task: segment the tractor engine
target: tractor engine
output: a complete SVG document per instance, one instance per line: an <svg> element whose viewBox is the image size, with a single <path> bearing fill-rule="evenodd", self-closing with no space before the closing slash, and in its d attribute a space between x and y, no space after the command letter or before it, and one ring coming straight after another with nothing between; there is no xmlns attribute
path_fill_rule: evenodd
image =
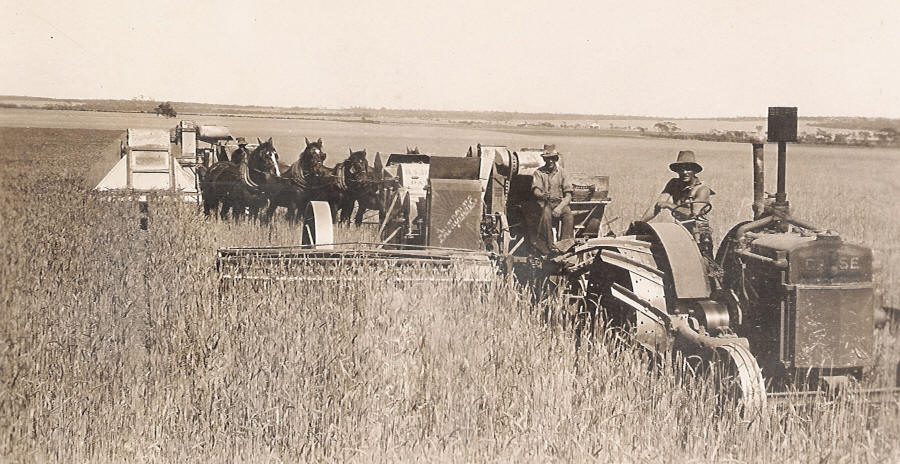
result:
<svg viewBox="0 0 900 464"><path fill-rule="evenodd" d="M725 270L725 286L738 297L740 312L735 330L747 338L766 377L801 380L798 376L822 377L844 375L858 377L862 368L873 364L874 338L874 286L872 278L872 251L864 247L843 242L839 235L829 232L810 232L802 229L783 232L766 227L777 223L768 216L760 222L769 223L753 231L754 222L739 226L728 235L736 240L725 246L719 260Z"/></svg>
<svg viewBox="0 0 900 464"><path fill-rule="evenodd" d="M763 142L753 143L754 202L755 220L735 226L725 237L716 260L724 271L723 286L737 297L739 310L734 326L737 333L747 338L765 377L795 383L806 381L832 381L859 376L863 368L874 364L875 295L872 267L872 250L861 246L845 243L837 233L814 226L793 217L786 196L786 143L796 139L797 117L796 108L772 107L769 111L768 141L778 142L777 194L767 200L764 193Z"/></svg>

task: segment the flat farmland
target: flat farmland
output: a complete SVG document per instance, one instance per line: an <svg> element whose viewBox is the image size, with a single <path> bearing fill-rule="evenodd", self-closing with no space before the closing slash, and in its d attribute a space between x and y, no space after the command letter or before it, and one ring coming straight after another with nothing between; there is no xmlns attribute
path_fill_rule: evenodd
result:
<svg viewBox="0 0 900 464"><path fill-rule="evenodd" d="M557 461L590 460L622 462L693 461L895 461L900 459L900 421L896 402L875 407L851 400L794 409L774 409L751 421L714 408L709 385L701 380L678 384L672 376L649 375L648 362L638 351L605 349L601 335L577 349L571 332L540 317L554 302L533 305L514 284L501 280L486 290L465 290L441 286L397 289L365 283L348 289L275 287L220 293L213 262L217 246L293 243L297 232L279 221L273 227L205 221L194 205L160 204L152 208L150 231L139 231L137 207L89 194L83 183L104 150L128 127L171 128L177 120L130 114L0 109L0 201L2 304L0 370L0 454L8 461L298 461ZM228 125L236 136L273 138L283 161L296 160L305 138L323 138L330 164L344 159L350 148L391 154L417 145L424 153L461 156L476 143L532 148L555 142L569 171L610 176L613 202L606 215L619 233L650 204L671 174L667 167L680 149L694 149L705 169L701 176L716 192L711 218L717 241L734 224L750 217L751 190L750 145L641 138L567 137L546 138L459 127L198 116L187 116L203 124ZM900 306L900 219L896 199L900 193L900 150L788 147L788 195L797 215L876 250L877 281L888 303ZM896 336L883 329L878 336L878 366L865 376L869 387L893 382L900 349ZM766 146L768 190L774 191L776 149ZM373 233L369 230L338 229L344 239Z"/></svg>

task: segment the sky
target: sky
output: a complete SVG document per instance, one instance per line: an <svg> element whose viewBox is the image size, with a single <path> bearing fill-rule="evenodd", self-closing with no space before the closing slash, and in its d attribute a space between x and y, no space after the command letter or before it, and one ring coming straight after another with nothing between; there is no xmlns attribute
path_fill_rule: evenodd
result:
<svg viewBox="0 0 900 464"><path fill-rule="evenodd" d="M71 98L131 98L142 96L160 100L257 105L345 108L357 106L374 108L513 111L681 117L764 116L768 106L797 106L801 116L900 117L900 3L896 1L728 1L528 1L234 1L87 1L0 0L0 94Z"/></svg>

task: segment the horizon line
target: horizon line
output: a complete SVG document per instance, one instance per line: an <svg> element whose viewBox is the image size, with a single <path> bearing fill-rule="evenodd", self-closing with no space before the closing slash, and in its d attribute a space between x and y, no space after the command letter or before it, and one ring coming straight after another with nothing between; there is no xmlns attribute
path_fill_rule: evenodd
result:
<svg viewBox="0 0 900 464"><path fill-rule="evenodd" d="M260 108L314 110L345 111L359 110L460 113L506 113L524 115L540 115L577 116L624 119L669 119L692 120L717 119L766 119L766 115L742 115L670 116L626 114L581 113L544 111L528 111L485 109L454 109L414 108L371 107L365 106L334 107L322 106L283 106L256 104L222 103L216 103L159 99L154 98L140 99L136 97L128 98L93 98L71 97L53 97L29 95L10 95L2 94L0 98L24 98L61 101L110 101L133 102L187 104L216 106L230 106L244 108ZM799 118L840 118L873 119L900 120L900 118L895 118L884 116L837 115L800 115Z"/></svg>

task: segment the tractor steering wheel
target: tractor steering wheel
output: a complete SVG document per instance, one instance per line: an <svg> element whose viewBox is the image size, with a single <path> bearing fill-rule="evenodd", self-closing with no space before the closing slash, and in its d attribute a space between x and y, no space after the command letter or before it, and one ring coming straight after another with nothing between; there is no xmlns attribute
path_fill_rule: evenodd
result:
<svg viewBox="0 0 900 464"><path fill-rule="evenodd" d="M664 207L665 209L669 209L674 219L680 222L684 222L696 219L706 220L706 216L712 209L712 205L707 201L697 201L693 200L678 205L673 208L669 207ZM694 211L696 210L695 205L699 206L699 210L695 214Z"/></svg>

